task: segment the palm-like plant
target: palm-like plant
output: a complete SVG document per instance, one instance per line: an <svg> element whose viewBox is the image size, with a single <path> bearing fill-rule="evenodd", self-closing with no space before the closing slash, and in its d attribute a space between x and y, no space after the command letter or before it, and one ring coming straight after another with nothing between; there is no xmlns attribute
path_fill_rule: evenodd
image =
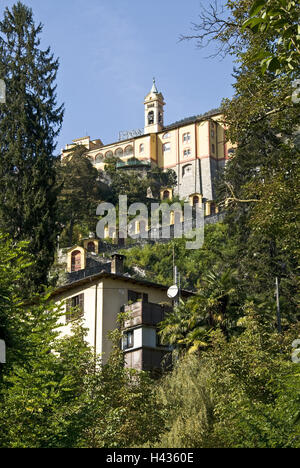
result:
<svg viewBox="0 0 300 468"><path fill-rule="evenodd" d="M186 302L180 301L179 305L170 312L160 326L160 334L163 342L172 345L181 352L187 352L192 353L206 348L210 343L210 337L211 331L220 328L227 339L237 329L238 309L235 302L236 288L235 271L231 270L227 270L223 272L210 271L202 281L197 295L191 298Z"/></svg>

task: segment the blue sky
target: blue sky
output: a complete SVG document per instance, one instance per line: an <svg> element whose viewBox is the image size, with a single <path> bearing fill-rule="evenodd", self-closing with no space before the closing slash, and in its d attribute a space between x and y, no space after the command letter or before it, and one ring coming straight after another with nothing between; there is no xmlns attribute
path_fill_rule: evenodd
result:
<svg viewBox="0 0 300 468"><path fill-rule="evenodd" d="M218 58L206 58L213 50L198 50L195 43L187 41L179 42L179 35L191 33L191 22L197 22L201 0L22 0L26 5L32 8L36 22L42 22L44 28L41 39L44 49L50 44L53 54L60 59L60 67L57 80L59 103L64 102L66 110L62 130L58 140L57 152L73 139L88 135L93 139L100 137L105 144L118 140L118 131L142 128L144 124L144 114L143 99L152 86L152 77L155 76L158 89L163 93L166 102L165 111L165 125L192 115L205 112L218 106L223 98L233 96L232 75L233 65L230 57L222 61ZM1 18L5 6L11 7L16 1L10 0L1 0L0 7ZM209 1L205 0L201 3L208 5Z"/></svg>

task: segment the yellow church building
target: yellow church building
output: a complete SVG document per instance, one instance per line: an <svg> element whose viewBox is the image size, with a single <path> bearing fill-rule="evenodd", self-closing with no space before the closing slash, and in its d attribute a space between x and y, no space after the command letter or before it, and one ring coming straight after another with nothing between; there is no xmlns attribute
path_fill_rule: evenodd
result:
<svg viewBox="0 0 300 468"><path fill-rule="evenodd" d="M173 169L177 176L177 185L174 190L174 195L178 195L181 199L186 200L194 195L201 198L209 206L213 206L213 201L215 197L215 180L219 171L223 169L231 149L230 143L226 142L224 126L222 122L222 116L218 110L209 112L203 115L193 116L168 125L164 125L164 111L165 101L163 95L157 89L154 79L152 88L144 100L144 131L126 135L124 139L104 145L100 139L92 140L88 137L80 138L75 140L62 151L62 159L77 145L83 145L88 150L87 154L98 170L104 170L106 157L117 156L121 161L116 165L121 169L135 165L144 168L157 166L163 169Z"/></svg>

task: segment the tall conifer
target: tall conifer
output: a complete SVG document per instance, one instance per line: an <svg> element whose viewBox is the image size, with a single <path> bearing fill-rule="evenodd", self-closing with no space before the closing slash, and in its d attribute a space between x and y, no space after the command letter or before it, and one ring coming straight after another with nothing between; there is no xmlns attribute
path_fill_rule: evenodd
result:
<svg viewBox="0 0 300 468"><path fill-rule="evenodd" d="M40 35L42 31L42 24L35 26L32 10L19 1L10 10L6 8L0 26L0 78L6 81L6 104L0 104L0 227L16 240L29 240L29 250L35 259L28 278L31 285L36 287L47 282L47 273L53 259L57 233L55 176L54 163L55 140L60 130L63 117L63 106L57 105L55 80L59 64L49 49L43 51L40 47Z"/></svg>

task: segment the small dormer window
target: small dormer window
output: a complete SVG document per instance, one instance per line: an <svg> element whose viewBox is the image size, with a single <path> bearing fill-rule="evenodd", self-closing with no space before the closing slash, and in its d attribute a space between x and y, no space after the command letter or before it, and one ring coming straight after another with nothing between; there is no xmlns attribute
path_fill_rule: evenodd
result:
<svg viewBox="0 0 300 468"><path fill-rule="evenodd" d="M152 111L151 110L148 114L148 125L154 124L154 112Z"/></svg>

